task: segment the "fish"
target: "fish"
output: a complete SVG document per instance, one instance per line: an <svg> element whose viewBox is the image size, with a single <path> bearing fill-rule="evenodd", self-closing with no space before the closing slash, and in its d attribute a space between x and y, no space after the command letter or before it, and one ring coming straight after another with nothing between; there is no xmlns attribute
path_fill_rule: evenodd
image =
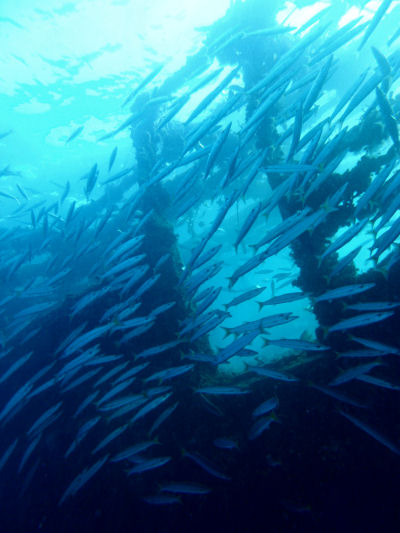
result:
<svg viewBox="0 0 400 533"><path fill-rule="evenodd" d="M106 324L106 325L95 328L81 335L76 338L65 347L63 353L63 357L68 357L91 342L97 339L109 331L113 324Z"/></svg>
<svg viewBox="0 0 400 533"><path fill-rule="evenodd" d="M159 380L161 383L165 381L188 372L194 368L194 364L189 364L185 365L181 365L164 369L155 373L148 377L144 380L146 383L150 381Z"/></svg>
<svg viewBox="0 0 400 533"><path fill-rule="evenodd" d="M65 142L65 144L67 144L73 140L80 135L84 128L84 126L79 126L81 127L76 128L70 135Z"/></svg>
<svg viewBox="0 0 400 533"><path fill-rule="evenodd" d="M247 394L252 391L241 388L232 386L206 386L204 387L200 387L195 389L195 393L210 395L238 395Z"/></svg>
<svg viewBox="0 0 400 533"><path fill-rule="evenodd" d="M169 456L164 456L162 457L158 457L146 460L143 461L127 471L127 475L129 476L133 474L137 474L142 473L149 470L153 470L162 466L171 461L172 458Z"/></svg>
<svg viewBox="0 0 400 533"><path fill-rule="evenodd" d="M253 342L260 332L257 331L252 331L240 337L235 339L232 343L219 350L216 355L214 364L218 365L219 364L223 363L240 352L247 346Z"/></svg>
<svg viewBox="0 0 400 533"><path fill-rule="evenodd" d="M38 444L42 436L41 432L36 438L32 441L26 449L24 454L19 465L18 472L19 473L21 472L29 458Z"/></svg>
<svg viewBox="0 0 400 533"><path fill-rule="evenodd" d="M318 98L318 96L326 80L330 69L332 65L333 58L332 54L326 62L320 71L317 77L311 87L302 105L303 111L301 111L305 114L307 113Z"/></svg>
<svg viewBox="0 0 400 533"><path fill-rule="evenodd" d="M248 436L249 440L253 440L260 436L265 431L269 428L272 422L277 421L277 418L273 413L267 417L260 417L255 421L250 429Z"/></svg>
<svg viewBox="0 0 400 533"><path fill-rule="evenodd" d="M264 415L271 411L274 411L279 405L279 399L275 396L266 400L260 404L257 408L253 410L252 415L253 418Z"/></svg>
<svg viewBox="0 0 400 533"><path fill-rule="evenodd" d="M392 217L396 212L399 206L398 203L398 199L395 195L391 203L388 205L380 219L379 224L378 224L374 226L374 231L378 232L385 227Z"/></svg>
<svg viewBox="0 0 400 533"><path fill-rule="evenodd" d="M305 32L308 28L312 27L315 23L319 23L322 18L331 11L330 6L325 6L315 14L312 16L298 27L295 33L301 33Z"/></svg>
<svg viewBox="0 0 400 533"><path fill-rule="evenodd" d="M0 140L10 135L13 131L14 130L10 129L2 132L0 132Z"/></svg>
<svg viewBox="0 0 400 533"><path fill-rule="evenodd" d="M388 355L385 352L376 350L368 349L359 349L357 350L349 350L338 353L338 357L343 358L343 357L350 358L354 358L376 357L374 358L379 357L384 355Z"/></svg>
<svg viewBox="0 0 400 533"><path fill-rule="evenodd" d="M110 402L99 409L101 411L106 412L113 411L109 416L110 421L119 417L124 416L133 411L147 402L147 398L141 394L133 395L128 397L124 397Z"/></svg>
<svg viewBox="0 0 400 533"><path fill-rule="evenodd" d="M0 423L11 413L11 411L15 408L22 402L32 389L33 384L28 382L21 386L13 395L3 408L0 413Z"/></svg>
<svg viewBox="0 0 400 533"><path fill-rule="evenodd" d="M393 34L390 38L387 43L388 46L391 46L395 40L397 40L400 36L400 28L398 28Z"/></svg>
<svg viewBox="0 0 400 533"><path fill-rule="evenodd" d="M391 225L388 230L379 236L374 242L372 248L373 253L371 258L377 262L381 254L391 246L400 234L400 224L399 219L396 219Z"/></svg>
<svg viewBox="0 0 400 533"><path fill-rule="evenodd" d="M263 301L257 301L260 310L267 305L277 305L289 303L303 299L307 297L307 295L301 292L293 292L289 293L283 294L277 296L273 296L273 297L267 300Z"/></svg>
<svg viewBox="0 0 400 533"><path fill-rule="evenodd" d="M158 64L139 84L128 96L125 100L122 105L122 107L124 107L136 97L139 92L151 82L161 71L164 68L164 64Z"/></svg>
<svg viewBox="0 0 400 533"><path fill-rule="evenodd" d="M263 377L267 377L273 379L281 381L294 382L298 381L298 378L291 376L289 376L284 373L270 369L266 367L254 366L250 365L246 365L249 372L252 372Z"/></svg>
<svg viewBox="0 0 400 533"><path fill-rule="evenodd" d="M342 320L332 326L328 328L328 334L336 331L343 331L348 329L352 329L358 327L362 327L385 320L390 317L394 315L394 312L387 311L389 312L376 312L366 313L359 315L354 316L350 318Z"/></svg>
<svg viewBox="0 0 400 533"><path fill-rule="evenodd" d="M76 494L106 463L109 457L109 453L95 463L89 467L87 467L77 476L74 479L66 489L58 503L58 506L61 506L67 498Z"/></svg>
<svg viewBox="0 0 400 533"><path fill-rule="evenodd" d="M376 86L375 91L379 107L387 130L392 140L394 145L398 148L400 147L399 134L398 129L397 122L393 115L393 111L391 106L387 98L378 86L377 88Z"/></svg>
<svg viewBox="0 0 400 533"><path fill-rule="evenodd" d="M96 299L100 298L106 294L110 290L106 287L95 291L91 292L85 295L80 299L76 303L73 307L71 311L71 315L72 317L78 314L88 306L92 304Z"/></svg>
<svg viewBox="0 0 400 533"><path fill-rule="evenodd" d="M10 194L3 191L0 191L0 196L10 199L14 200L19 204L20 204L19 200L17 198Z"/></svg>
<svg viewBox="0 0 400 533"><path fill-rule="evenodd" d="M365 375L361 375L356 377L357 380L361 381L380 387L391 390L400 390L400 386L399 385L395 385L377 377L366 374Z"/></svg>
<svg viewBox="0 0 400 533"><path fill-rule="evenodd" d="M199 255L192 265L192 270L194 270L202 266L213 258L221 250L222 246L222 244L213 247Z"/></svg>
<svg viewBox="0 0 400 533"><path fill-rule="evenodd" d="M193 461L198 465L205 471L211 475L217 478L222 480L229 481L231 478L222 472L214 465L210 461L210 460L202 456L196 452L190 452L184 449L183 453L183 457L187 457Z"/></svg>
<svg viewBox="0 0 400 533"><path fill-rule="evenodd" d="M337 377L330 382L328 386L336 386L347 382L359 376L367 373L374 368L380 365L381 363L377 361L372 361L374 362L362 364L349 368L345 370Z"/></svg>
<svg viewBox="0 0 400 533"><path fill-rule="evenodd" d="M25 200L29 201L29 199L26 193L22 187L17 183L16 182L16 186L21 195Z"/></svg>
<svg viewBox="0 0 400 533"><path fill-rule="evenodd" d="M208 119L203 121L189 137L186 142L183 152L185 153L196 145L200 140L204 134L212 129L223 118L229 115L233 110L237 109L243 100L243 94L236 94L216 113L211 115Z"/></svg>
<svg viewBox="0 0 400 533"><path fill-rule="evenodd" d="M108 172L110 172L113 166L117 156L118 149L117 145L112 151L110 155L108 167Z"/></svg>
<svg viewBox="0 0 400 533"><path fill-rule="evenodd" d="M333 120L336 116L345 106L349 102L351 98L356 92L358 88L362 85L368 73L368 69L364 70L357 78L352 85L350 85L346 92L343 94L330 116L330 120Z"/></svg>
<svg viewBox="0 0 400 533"><path fill-rule="evenodd" d="M176 402L176 403L170 406L161 413L156 419L151 427L149 431L149 436L151 436L159 427L165 420L167 420L176 409L179 403L180 402Z"/></svg>
<svg viewBox="0 0 400 533"><path fill-rule="evenodd" d="M5 373L1 375L0 379L0 383L2 383L5 381L12 375L28 361L33 353L32 351L21 357L11 365Z"/></svg>
<svg viewBox="0 0 400 533"><path fill-rule="evenodd" d="M96 368L96 369L89 371L77 378L68 385L63 387L62 386L61 392L65 393L66 392L71 390L75 388L89 380L96 375L101 371L101 368Z"/></svg>
<svg viewBox="0 0 400 533"><path fill-rule="evenodd" d="M34 436L37 432L41 433L46 426L54 421L62 413L57 413L61 406L63 402L61 401L56 404L50 408L45 411L34 423L27 432L27 436L30 438Z"/></svg>
<svg viewBox="0 0 400 533"><path fill-rule="evenodd" d="M0 458L0 472L4 467L18 444L19 439L18 437L14 439L14 440L8 447Z"/></svg>
<svg viewBox="0 0 400 533"><path fill-rule="evenodd" d="M22 25L14 19L10 17L6 17L2 16L1 18L0 16L0 22L6 22L10 24L19 29L26 29L26 27Z"/></svg>
<svg viewBox="0 0 400 533"><path fill-rule="evenodd" d="M177 504L175 503L181 504L182 500L178 497L172 495L168 495L158 494L159 495L149 496L141 499L144 501L152 505L164 505Z"/></svg>
<svg viewBox="0 0 400 533"><path fill-rule="evenodd" d="M374 341L373 339L362 338L354 335L350 335L350 339L359 343L369 348L385 353L400 354L400 349L396 347L378 341Z"/></svg>
<svg viewBox="0 0 400 533"><path fill-rule="evenodd" d="M395 309L400 306L400 302L386 302L373 301L369 302L362 302L351 304L346 304L346 309L358 311L387 311L393 309Z"/></svg>
<svg viewBox="0 0 400 533"><path fill-rule="evenodd" d="M64 200L65 201L69 194L70 190L70 183L68 179L65 186L65 187L60 199L60 203L63 204Z"/></svg>
<svg viewBox="0 0 400 533"><path fill-rule="evenodd" d="M311 54L310 65L312 65L336 51L341 47L352 41L355 37L365 29L368 23L367 22L359 24L363 17L359 17L352 20L335 32L322 43L322 47Z"/></svg>
<svg viewBox="0 0 400 533"><path fill-rule="evenodd" d="M256 206L251 209L240 230L234 244L236 252L239 245L255 223L263 207L262 202L258 202Z"/></svg>
<svg viewBox="0 0 400 533"><path fill-rule="evenodd" d="M363 48L365 44L380 22L389 8L392 3L392 0L383 0L376 11L365 32L360 44L358 48L359 52Z"/></svg>
<svg viewBox="0 0 400 533"><path fill-rule="evenodd" d="M240 449L238 443L234 440L230 438L225 437L222 437L214 439L213 444L218 448L230 450L236 449Z"/></svg>
<svg viewBox="0 0 400 533"><path fill-rule="evenodd" d="M125 380L134 376L149 366L150 362L146 362L139 365L134 365L136 366L132 367L121 374L111 383L114 385L116 385L121 382Z"/></svg>
<svg viewBox="0 0 400 533"><path fill-rule="evenodd" d="M262 253L263 261L267 258L275 255L292 243L296 239L305 232L321 223L321 215L326 217L326 212L319 210L318 211L306 216L295 225L285 234L281 236L269 245L269 247Z"/></svg>
<svg viewBox="0 0 400 533"><path fill-rule="evenodd" d="M289 323L290 322L297 319L298 317L289 312L290 313L280 313L272 315L267 316L254 321L241 323L239 326L231 327L223 327L226 333L225 337L232 334L236 336L243 334L246 334L254 332L260 333L264 333L266 329Z"/></svg>
<svg viewBox="0 0 400 533"><path fill-rule="evenodd" d="M229 135L232 124L230 121L228 124L220 134L213 145L210 152L207 160L206 167L204 173L204 179L207 179L213 165L225 142Z"/></svg>
<svg viewBox="0 0 400 533"><path fill-rule="evenodd" d="M369 435L373 438L378 442L382 444L396 454L400 454L400 448L391 441L381 434L376 430L364 422L360 420L352 415L346 412L339 410L339 413L353 423L357 427Z"/></svg>
<svg viewBox="0 0 400 533"><path fill-rule="evenodd" d="M330 349L330 347L321 344L300 339L273 339L263 338L264 346L274 345L295 350L308 351L325 351Z"/></svg>
<svg viewBox="0 0 400 533"><path fill-rule="evenodd" d="M200 314L204 312L207 309L213 304L220 294L222 290L222 287L217 287L219 288L214 288L212 291L206 298L202 299L201 303L197 306L197 313Z"/></svg>
<svg viewBox="0 0 400 533"><path fill-rule="evenodd" d="M351 264L360 252L363 246L360 245L340 259L332 270L327 276L328 284L333 277L337 276L350 264ZM346 303L347 307L350 307L347 305Z"/></svg>
<svg viewBox="0 0 400 533"><path fill-rule="evenodd" d="M189 116L185 123L186 126L191 122L202 112L206 109L221 92L236 76L239 70L239 67L236 67L227 74L214 90L209 93L192 112Z"/></svg>
<svg viewBox="0 0 400 533"><path fill-rule="evenodd" d="M286 53L281 56L264 77L260 80L250 89L249 93L250 95L256 93L262 89L269 86L286 71L298 60L302 53L302 50L297 47L294 47ZM303 45L307 46L307 40L305 40Z"/></svg>
<svg viewBox="0 0 400 533"><path fill-rule="evenodd" d="M174 348L182 342L178 338L178 340L168 342L161 345L151 346L153 347L148 348L137 354L135 354L135 360L142 358L146 358L155 355L159 354L167 350ZM151 315L149 319L152 319Z"/></svg>
<svg viewBox="0 0 400 533"><path fill-rule="evenodd" d="M191 494L202 495L210 493L212 489L209 488L203 485L187 482L171 482L169 483L165 483L160 486L160 492L168 492L182 494Z"/></svg>
<svg viewBox="0 0 400 533"><path fill-rule="evenodd" d="M331 243L325 250L322 254L319 259L319 264L321 264L324 259L336 251L340 249L349 242L364 228L368 221L367 216L357 223L351 226L340 236Z"/></svg>
<svg viewBox="0 0 400 533"><path fill-rule="evenodd" d="M101 181L101 185L106 185L113 182L118 180L126 176L131 173L134 169L134 167L129 167L127 168L122 170L113 175L105 180Z"/></svg>
<svg viewBox="0 0 400 533"><path fill-rule="evenodd" d="M125 380L114 385L107 393L98 400L97 405L98 407L102 405L104 403L108 401L116 395L123 391L128 387L131 385L134 380L134 378L126 379L125 377Z"/></svg>
<svg viewBox="0 0 400 533"><path fill-rule="evenodd" d="M386 58L376 47L372 46L371 49L383 76L386 77L391 76L392 70L391 66ZM380 90L379 88L376 89Z"/></svg>
<svg viewBox="0 0 400 533"><path fill-rule="evenodd" d="M314 299L315 302L330 301L340 298L349 297L362 293L371 289L377 285L371 281L371 283L357 284L349 285L340 287L330 290Z"/></svg>
<svg viewBox="0 0 400 533"><path fill-rule="evenodd" d="M93 166L89 172L85 177L86 179L86 183L84 191L88 202L90 195L92 192L96 184L98 176L98 172L99 174L97 163L93 165Z"/></svg>
<svg viewBox="0 0 400 533"><path fill-rule="evenodd" d="M138 254L119 262L104 273L103 279L107 279L112 277L135 266L146 258L146 254Z"/></svg>
<svg viewBox="0 0 400 533"><path fill-rule="evenodd" d="M291 143L287 157L286 162L291 161L297 150L297 148L301 135L302 128L303 122L303 104L301 101L296 112Z"/></svg>
<svg viewBox="0 0 400 533"><path fill-rule="evenodd" d="M224 304L225 309L227 310L231 307L236 306L246 301L251 300L256 297L263 292L266 288L267 287L263 286L261 287L257 287L243 293L226 304Z"/></svg>
<svg viewBox="0 0 400 533"><path fill-rule="evenodd" d="M347 117L369 96L383 80L382 72L375 72L357 89L356 87L356 92L352 96L350 100L344 110L340 118L340 123L343 124Z"/></svg>
<svg viewBox="0 0 400 533"><path fill-rule="evenodd" d="M147 414L155 409L164 402L170 397L172 393L170 392L166 392L168 393L162 394L144 405L134 416L131 420L130 423L132 424Z"/></svg>
<svg viewBox="0 0 400 533"><path fill-rule="evenodd" d="M93 404L95 399L98 395L100 391L99 390L95 390L94 392L88 395L78 407L73 416L75 418L79 416L82 412L92 404Z"/></svg>
<svg viewBox="0 0 400 533"><path fill-rule="evenodd" d="M177 115L179 112L186 104L190 99L190 94L185 94L180 97L170 106L169 110L157 125L158 130L161 130L167 123L171 121L173 117Z"/></svg>
<svg viewBox="0 0 400 533"><path fill-rule="evenodd" d="M87 326L87 322L83 322L73 330L71 332L60 344L55 350L55 354L60 354L58 353L64 352L65 348L74 340L79 336L86 327Z"/></svg>
<svg viewBox="0 0 400 533"><path fill-rule="evenodd" d="M337 400L348 404L357 407L365 408L366 406L354 399L336 390L329 387L326 387L312 383L309 383L311 387ZM355 379L358 379L363 376L359 376L361 377Z"/></svg>
<svg viewBox="0 0 400 533"><path fill-rule="evenodd" d="M285 93L288 87L290 82L286 82L282 87L280 87L270 94L251 116L249 118L241 130L241 135L247 131L254 125L260 122L263 116L265 116L268 112L282 97Z"/></svg>
<svg viewBox="0 0 400 533"><path fill-rule="evenodd" d="M232 275L228 278L229 284L229 288L231 289L241 277L250 272L258 267L263 264L263 263L267 257L267 253L265 251L255 255L245 263L237 268Z"/></svg>
<svg viewBox="0 0 400 533"><path fill-rule="evenodd" d="M323 171L319 175L316 179L315 178L307 189L304 195L304 202L306 202L309 197L316 191L321 188L325 181L333 174L336 169L340 164L344 158L345 155L344 152L340 152L332 161L328 163Z"/></svg>
<svg viewBox="0 0 400 533"><path fill-rule="evenodd" d="M95 454L106 446L111 442L121 435L121 434L125 432L128 427L128 423L124 425L119 427L114 430L109 434L92 450L92 454Z"/></svg>
<svg viewBox="0 0 400 533"><path fill-rule="evenodd" d="M215 68L208 74L202 78L191 88L188 90L189 95L192 95L200 89L206 86L214 79L222 73L223 69L222 67L218 67L220 68Z"/></svg>
<svg viewBox="0 0 400 533"><path fill-rule="evenodd" d="M263 238L257 243L250 246L256 251L261 247L267 244L282 234L287 231L306 215L310 212L310 208L307 207L300 212L288 217L278 224L269 230ZM286 186L283 193L284 195L286 192Z"/></svg>

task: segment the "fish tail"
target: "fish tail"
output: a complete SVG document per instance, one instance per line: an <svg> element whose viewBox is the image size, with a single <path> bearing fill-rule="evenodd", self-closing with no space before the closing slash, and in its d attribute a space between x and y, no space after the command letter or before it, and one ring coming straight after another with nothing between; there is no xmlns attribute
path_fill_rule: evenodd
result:
<svg viewBox="0 0 400 533"><path fill-rule="evenodd" d="M225 334L224 339L228 337L230 334L231 336L231 333L230 328L224 327L221 328L225 331Z"/></svg>

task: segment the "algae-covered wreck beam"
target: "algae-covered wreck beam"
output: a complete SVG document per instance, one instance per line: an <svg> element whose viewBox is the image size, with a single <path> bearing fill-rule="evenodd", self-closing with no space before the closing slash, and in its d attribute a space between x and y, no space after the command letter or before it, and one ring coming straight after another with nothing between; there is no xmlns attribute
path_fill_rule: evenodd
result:
<svg viewBox="0 0 400 533"><path fill-rule="evenodd" d="M387 170L396 157L397 132L391 133L385 127L385 118L371 106L357 125L348 130L344 128L330 142L331 148L320 144L313 158L320 164L319 173L326 171L325 181L319 188L316 175L304 186L304 177L297 180L293 195L283 197L279 203L280 212L284 219L309 206L315 213L320 207L327 209L327 202L340 190L341 195L336 206L326 213L325 220L317 228L298 237L291 245L293 259L301 271L296 284L307 294L318 295L333 287L345 284L375 282L376 288L368 293L369 300L379 300L384 295L398 296L398 288L392 284L392 277L386 277L373 267L363 274L359 275L351 261L339 277L332 278L330 275L338 264L338 254L331 254L327 260L320 261L328 240L333 238L341 228L354 224L358 217L368 216L372 219L377 214L366 205L363 210L355 208L354 197L365 194L373 177ZM322 87L332 60L328 60L317 74L313 74L310 53L305 44L319 37L319 28L325 21L319 23L318 29L312 29L310 37L303 38L264 32L268 18L272 28L278 10L281 6L277 2L268 6L268 15L265 15L265 4L255 0L242 3L235 3L224 18L210 29L209 36L215 36L216 28L235 37L222 44L216 55L223 64L239 64L242 70L244 84L248 99L246 106L246 119L255 114L261 102L254 88L262 85L260 80L270 77L275 84L285 76L286 68L275 77L270 73L279 70L279 59L285 57L281 63L289 68L295 60L296 66L292 74L299 89L290 89L293 103L303 100L303 120L307 119L313 102L310 95L315 98ZM255 128L254 136L256 149L265 150L264 165L278 164L285 160L282 146L275 141L283 135L278 130L277 118L282 110L278 100L264 115ZM373 151L388 138L390 134L395 144L379 156L363 155L352 170L337 173L336 168L349 151L356 153L365 149ZM326 326L347 315L344 306L326 302L315 306L314 311L320 324ZM278 174L267 174L270 185L274 191L286 176ZM315 77L309 92L305 91L301 80L311 74ZM398 69L398 57L394 53L389 58L393 71ZM321 123L319 135L329 127L329 123ZM329 154L324 160L320 157L325 151ZM377 326L383 333L385 326ZM373 76L366 86L374 81Z"/></svg>

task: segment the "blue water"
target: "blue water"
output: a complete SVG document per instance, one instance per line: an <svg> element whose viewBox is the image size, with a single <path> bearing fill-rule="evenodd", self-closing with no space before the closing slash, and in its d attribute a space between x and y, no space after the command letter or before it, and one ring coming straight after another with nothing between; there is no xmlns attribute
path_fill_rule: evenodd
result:
<svg viewBox="0 0 400 533"><path fill-rule="evenodd" d="M330 6L297 1L297 7L254 0L208 3L103 1L93 2L2 3L0 13L3 70L0 82L0 427L0 524L3 531L229 531L398 531L400 523L397 499L400 448L397 397L400 391L398 322L399 288L399 83L400 61L398 30L399 2L337 3Z"/></svg>

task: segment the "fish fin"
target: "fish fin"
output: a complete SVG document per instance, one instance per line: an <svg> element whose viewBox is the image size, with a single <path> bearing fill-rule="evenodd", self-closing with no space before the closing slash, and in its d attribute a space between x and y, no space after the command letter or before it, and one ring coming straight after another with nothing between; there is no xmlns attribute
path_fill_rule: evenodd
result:
<svg viewBox="0 0 400 533"><path fill-rule="evenodd" d="M227 278L229 282L228 285L229 289L230 289L234 286L235 282L233 277L234 276L230 277Z"/></svg>
<svg viewBox="0 0 400 533"><path fill-rule="evenodd" d="M225 334L224 339L228 337L230 334L231 336L231 333L230 328L222 327L222 328L225 332Z"/></svg>
<svg viewBox="0 0 400 533"><path fill-rule="evenodd" d="M270 418L271 418L276 422L282 423L280 419L274 411L273 411L270 416Z"/></svg>
<svg viewBox="0 0 400 533"><path fill-rule="evenodd" d="M263 337L262 339L263 343L263 348L264 348L270 344L269 340Z"/></svg>
<svg viewBox="0 0 400 533"><path fill-rule="evenodd" d="M249 243L248 248L251 248L253 250L254 254L254 256L257 252L258 248L259 248L257 244L250 244Z"/></svg>

